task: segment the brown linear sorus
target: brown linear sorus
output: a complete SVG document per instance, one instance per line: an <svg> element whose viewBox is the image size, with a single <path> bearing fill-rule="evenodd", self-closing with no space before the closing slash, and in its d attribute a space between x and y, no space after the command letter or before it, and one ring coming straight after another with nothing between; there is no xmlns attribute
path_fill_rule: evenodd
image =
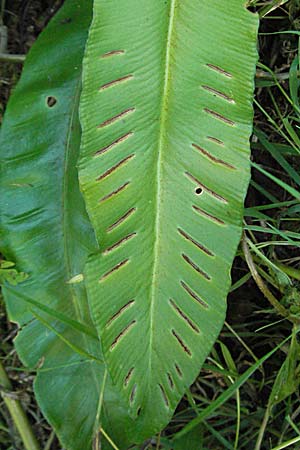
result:
<svg viewBox="0 0 300 450"><path fill-rule="evenodd" d="M118 169L128 162L133 158L134 158L135 154L131 154L124 158L116 164L107 170L96 179L96 181L100 181L104 179L113 173Z"/></svg>
<svg viewBox="0 0 300 450"><path fill-rule="evenodd" d="M216 65L212 64L206 64L206 66L215 71L229 78L232 78L232 74L227 71L226 71L222 68Z"/></svg>
<svg viewBox="0 0 300 450"><path fill-rule="evenodd" d="M194 148L208 158L214 163L230 169L236 170L236 167L225 161L216 157L202 147L194 143L192 143L192 147Z"/></svg>
<svg viewBox="0 0 300 450"><path fill-rule="evenodd" d="M114 314L113 315L107 322L105 326L107 328L109 328L113 322L117 319L127 310L135 303L135 300L131 300L124 305Z"/></svg>
<svg viewBox="0 0 300 450"><path fill-rule="evenodd" d="M104 202L112 197L113 197L121 192L125 189L127 188L130 183L129 181L127 182L124 183L124 184L120 186L116 189L112 191L111 192L100 199L99 202L100 203Z"/></svg>
<svg viewBox="0 0 300 450"><path fill-rule="evenodd" d="M133 107L131 108L129 108L114 116L106 120L96 127L99 129L103 128L114 123L119 120L122 119L131 113L135 111L135 108Z"/></svg>
<svg viewBox="0 0 300 450"><path fill-rule="evenodd" d="M213 252L212 252L206 247L202 244L197 241L191 236L183 230L180 228L178 228L178 231L181 236L192 243L193 244L207 255L212 257L215 256Z"/></svg>
<svg viewBox="0 0 300 450"><path fill-rule="evenodd" d="M116 337L111 344L109 350L112 351L117 345L124 336L131 330L133 326L137 323L136 320L132 320Z"/></svg>
<svg viewBox="0 0 300 450"><path fill-rule="evenodd" d="M134 207L132 208L131 208L120 217L107 228L107 232L111 232L112 231L128 219L132 214L136 212L136 208Z"/></svg>
<svg viewBox="0 0 300 450"><path fill-rule="evenodd" d="M191 329L198 334L200 333L200 331L198 327L194 323L182 310L171 298L169 301L169 302L172 307Z"/></svg>
<svg viewBox="0 0 300 450"><path fill-rule="evenodd" d="M109 88L117 85L124 82L129 80L133 78L133 75L131 74L124 76L106 83L99 88L99 91L102 91Z"/></svg>
<svg viewBox="0 0 300 450"><path fill-rule="evenodd" d="M129 132L125 134L118 138L110 144L100 149L95 152L94 156L98 156L103 154L115 147L117 145L123 142L129 138L134 134L133 132Z"/></svg>
<svg viewBox="0 0 300 450"><path fill-rule="evenodd" d="M107 272L103 275L101 277L99 280L99 282L101 282L103 281L113 273L120 269L120 268L124 266L129 262L129 258L126 259L122 261L117 264Z"/></svg>

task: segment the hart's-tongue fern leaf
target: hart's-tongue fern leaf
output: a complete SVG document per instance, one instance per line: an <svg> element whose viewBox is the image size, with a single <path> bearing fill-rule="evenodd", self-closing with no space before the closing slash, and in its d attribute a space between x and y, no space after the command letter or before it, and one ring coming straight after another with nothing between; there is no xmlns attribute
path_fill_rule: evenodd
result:
<svg viewBox="0 0 300 450"><path fill-rule="evenodd" d="M54 328L65 340L97 358L101 358L100 343L91 334L97 335L90 320L84 284L68 284L69 280L82 272L85 259L96 247L94 235L88 219L78 185L78 175L76 167L80 142L80 128L78 118L78 103L81 85L81 64L93 3L89 0L67 0L62 8L36 42L27 58L21 79L9 102L0 136L0 183L1 253L16 263L18 270L26 272L28 276L24 282L16 286L7 283L2 289L10 319L23 326L14 343L23 363L37 372L34 389L40 408L67 450L91 450L98 405L105 366L84 355L76 353L57 335L49 329ZM102 426L121 449L126 448L134 439L134 435L128 438L130 422L126 409L107 380L101 418ZM66 317L83 324L93 332L88 334L82 333L56 317ZM37 317L43 318L44 325Z"/></svg>
<svg viewBox="0 0 300 450"><path fill-rule="evenodd" d="M179 400L197 375L222 326L226 308L225 300L230 283L230 268L240 238L243 203L249 179L249 137L251 132L253 80L256 57L257 18L245 9L245 0L113 0L107 1L95 0L93 21L90 31L84 63L83 92L81 100L81 118L83 137L79 168L81 187L101 251L89 259L85 272L89 301L94 322L101 338L104 355L111 375L121 395L125 396L133 416L139 416L140 432L159 430L171 416Z"/></svg>

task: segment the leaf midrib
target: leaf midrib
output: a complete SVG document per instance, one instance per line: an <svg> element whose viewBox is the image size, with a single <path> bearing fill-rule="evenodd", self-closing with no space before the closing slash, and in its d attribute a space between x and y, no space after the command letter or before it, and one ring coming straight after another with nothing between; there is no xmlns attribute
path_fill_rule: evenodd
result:
<svg viewBox="0 0 300 450"><path fill-rule="evenodd" d="M154 253L152 278L151 291L150 318L149 365L149 373L151 378L152 363L153 339L154 331L153 327L154 323L155 303L156 296L155 296L157 285L159 257L160 240L161 236L160 229L161 218L160 216L161 196L162 174L162 155L163 151L166 125L169 99L170 69L170 58L174 27L176 6L178 0L170 0L169 24L168 29L166 46L165 63L164 82L162 92L161 112L160 116L157 158L157 180L156 185L157 185L155 206L154 206L156 214L155 223L155 230Z"/></svg>

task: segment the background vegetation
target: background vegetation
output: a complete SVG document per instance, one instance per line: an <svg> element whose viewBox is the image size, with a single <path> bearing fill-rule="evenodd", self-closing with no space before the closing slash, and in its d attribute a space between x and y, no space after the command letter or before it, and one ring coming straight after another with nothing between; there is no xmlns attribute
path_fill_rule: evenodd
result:
<svg viewBox="0 0 300 450"><path fill-rule="evenodd" d="M283 448L300 449L300 400L299 391L300 369L300 348L296 334L265 362L259 370L254 371L255 363L291 335L300 322L300 226L299 161L300 145L299 62L300 2L296 0L282 1L251 1L249 7L261 14L259 44L260 62L257 69L254 126L252 139L253 161L253 174L245 209L245 233L235 261L232 273L233 283L228 300L227 321L213 350L196 381L179 405L172 421L164 432L144 444L143 448L170 448L169 439L185 425L191 423L191 432L178 440L178 449L205 450L233 449L278 450ZM15 326L7 321L3 303L0 299L0 357L12 383L11 394L20 400L43 450L56 450L61 449L53 432L42 416L35 402L32 390L33 375L22 368L13 347L13 339L17 331ZM62 3L62 0L16 0L2 2L0 21L8 27L8 49L1 49L2 53L25 55L37 36ZM0 67L0 122L10 94L22 70L22 63L4 61L5 57L1 54ZM8 412L0 400L0 450L24 449ZM253 374L239 387L233 384L251 366ZM226 393L233 385L233 394L229 399ZM220 398L228 399L223 404Z"/></svg>

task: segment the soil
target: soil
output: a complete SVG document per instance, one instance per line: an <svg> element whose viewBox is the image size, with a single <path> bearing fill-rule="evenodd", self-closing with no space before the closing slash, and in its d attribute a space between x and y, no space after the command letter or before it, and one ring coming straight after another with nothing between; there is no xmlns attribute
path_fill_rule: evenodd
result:
<svg viewBox="0 0 300 450"><path fill-rule="evenodd" d="M39 34L44 28L52 17L62 4L64 0L6 0L3 18L3 25L7 27L8 31L7 36L8 36L6 48L6 52L10 54L26 55ZM2 123L3 116L11 91L16 84L22 71L22 64L8 63L0 61L0 123Z"/></svg>

